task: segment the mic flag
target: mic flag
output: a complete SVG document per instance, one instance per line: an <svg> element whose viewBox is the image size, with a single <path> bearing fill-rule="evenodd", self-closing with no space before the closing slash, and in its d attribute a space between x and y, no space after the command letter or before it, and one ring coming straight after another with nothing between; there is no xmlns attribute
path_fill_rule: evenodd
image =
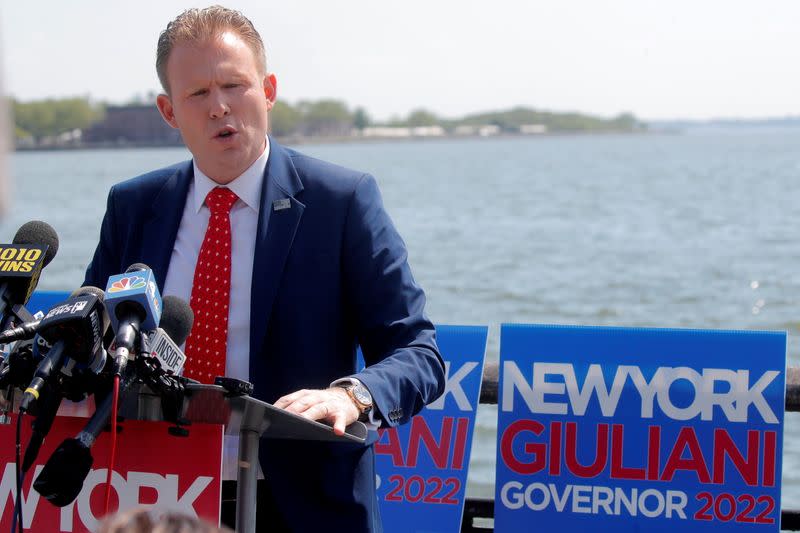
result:
<svg viewBox="0 0 800 533"><path fill-rule="evenodd" d="M52 260L58 248L58 237L54 229L44 222L36 221L31 221L20 227L15 235L12 244L0 244L0 326L4 321L5 316L10 312L10 308L17 304L23 305L27 302L38 283L42 268Z"/></svg>
<svg viewBox="0 0 800 533"><path fill-rule="evenodd" d="M46 382L56 373L60 372L67 358L71 358L80 363L89 362L101 348L104 328L104 312L102 300L97 294L87 293L67 300L51 308L39 324L39 336L52 345L47 355L39 364L30 384L23 395L19 408L21 412L26 412L37 399Z"/></svg>
<svg viewBox="0 0 800 533"><path fill-rule="evenodd" d="M42 319L45 315L40 311L36 314L40 317L35 320L21 324L17 327L8 329L0 333L0 344L13 342L21 340L26 340L34 337L42 325ZM93 294L103 301L104 299L104 294L102 290L98 288L90 286L84 286L74 291L70 294L70 298L80 296L86 294ZM103 332L108 328L108 319L104 311L103 313Z"/></svg>
<svg viewBox="0 0 800 533"><path fill-rule="evenodd" d="M177 375L182 371L184 364L186 360L186 356L163 329L157 328L150 337L149 341L150 349L150 355L158 360L163 370L170 374Z"/></svg>
<svg viewBox="0 0 800 533"><path fill-rule="evenodd" d="M115 275L108 278L105 303L114 332L118 332L121 321L131 314L138 315L140 331L148 331L156 329L159 324L162 311L162 300L156 282L155 276L151 269Z"/></svg>
<svg viewBox="0 0 800 533"><path fill-rule="evenodd" d="M88 292L70 298L50 309L40 322L38 326L38 334L50 343L54 344L59 341L64 341L70 357L81 362L88 361L99 348L107 324L105 320L102 297Z"/></svg>
<svg viewBox="0 0 800 533"><path fill-rule="evenodd" d="M17 303L23 304L27 302L38 283L41 271L44 266L47 246L36 244L0 244L0 296L2 300L0 304L0 312L5 312L5 307Z"/></svg>
<svg viewBox="0 0 800 533"><path fill-rule="evenodd" d="M188 336L194 322L194 314L189 305L186 301L174 296L168 295L163 298L163 313L161 319L160 327L153 332L149 339L150 354L158 360L162 369L171 374L176 375L181 372L187 357L180 348Z"/></svg>

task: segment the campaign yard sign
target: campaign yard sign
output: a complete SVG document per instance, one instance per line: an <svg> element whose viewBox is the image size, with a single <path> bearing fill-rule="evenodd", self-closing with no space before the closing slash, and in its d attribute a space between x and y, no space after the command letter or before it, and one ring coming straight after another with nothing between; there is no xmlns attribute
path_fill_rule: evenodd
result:
<svg viewBox="0 0 800 533"><path fill-rule="evenodd" d="M472 440L482 378L488 328L484 326L436 326L437 342L444 360L447 380L445 393L437 400L426 407L407 424L397 427L379 430L379 439L375 445L378 491L383 529L386 533L437 532L447 533L460 530Z"/></svg>
<svg viewBox="0 0 800 533"><path fill-rule="evenodd" d="M681 531L738 530L779 531L780 495L785 384L786 334L782 332L713 331L522 325L502 325L501 334L495 526L498 532L530 531L534 524L540 531Z"/></svg>

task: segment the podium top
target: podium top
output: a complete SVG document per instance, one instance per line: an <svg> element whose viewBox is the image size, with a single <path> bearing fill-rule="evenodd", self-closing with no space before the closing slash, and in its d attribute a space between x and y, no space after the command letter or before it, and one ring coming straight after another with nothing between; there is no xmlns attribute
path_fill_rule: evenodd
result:
<svg viewBox="0 0 800 533"><path fill-rule="evenodd" d="M344 435L340 436L335 435L331 426L304 418L257 399L247 396L229 396L227 391L221 386L208 384L189 384L185 387L187 392L182 416L191 422L223 424L227 435L237 435L244 431L253 431L263 438L312 440L323 441L365 443L368 432L367 427L358 421L348 426ZM161 419L160 399L144 386L138 391L131 389L132 395L140 398L136 416L127 416L132 413L123 413L127 418L148 419Z"/></svg>
<svg viewBox="0 0 800 533"><path fill-rule="evenodd" d="M238 435L243 431L253 431L263 438L311 440L337 442L365 443L368 436L368 428L361 422L355 422L347 427L344 435L338 436L333 433L333 428L326 424L309 420L249 396L230 396L222 386L207 384L189 384L185 387L187 392L181 416L193 423L208 423L225 425L225 435ZM163 419L159 397L143 384L133 384L119 405L121 416L126 419L159 421ZM94 397L79 403L63 401L57 414L64 416L91 417L95 410ZM14 409L16 413L21 391L15 390Z"/></svg>

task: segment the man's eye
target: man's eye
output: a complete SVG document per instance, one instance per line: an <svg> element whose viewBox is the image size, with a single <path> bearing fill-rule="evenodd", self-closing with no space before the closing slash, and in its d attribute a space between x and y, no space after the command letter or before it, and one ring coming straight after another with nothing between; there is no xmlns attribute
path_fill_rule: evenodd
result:
<svg viewBox="0 0 800 533"><path fill-rule="evenodd" d="M192 93L191 92L191 96L199 96L203 95L207 93L207 90L203 89L199 90L198 90Z"/></svg>

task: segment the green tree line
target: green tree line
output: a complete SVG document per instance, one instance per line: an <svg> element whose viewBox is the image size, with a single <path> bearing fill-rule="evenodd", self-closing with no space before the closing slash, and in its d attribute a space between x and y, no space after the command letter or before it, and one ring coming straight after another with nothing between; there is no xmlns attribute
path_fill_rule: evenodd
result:
<svg viewBox="0 0 800 533"><path fill-rule="evenodd" d="M345 103L337 100L322 100L313 102L303 101L293 106L285 102L277 102L272 112L271 123L275 136L305 135L348 135L353 128L359 130L369 126L417 127L440 126L450 133L460 126L478 126L491 125L498 126L502 132L511 133L519 132L522 125L542 125L550 132L631 132L645 129L645 125L630 113L623 113L611 118L605 118L579 113L560 113L536 110L524 107L517 107L502 111L477 113L454 119L443 118L428 110L420 108L413 110L405 117L383 122L373 122L363 107L350 111Z"/></svg>
<svg viewBox="0 0 800 533"><path fill-rule="evenodd" d="M549 132L633 131L644 127L632 113L623 113L609 119L574 112L560 113L541 111L523 107L516 107L506 111L480 113L469 115L455 122L459 125L470 125L475 126L489 124L498 126L505 131L517 131L521 126L537 124L546 126Z"/></svg>
<svg viewBox="0 0 800 533"><path fill-rule="evenodd" d="M625 113L612 118L604 118L578 113L558 113L518 107L507 110L477 113L454 119L443 118L428 110L420 108L413 110L405 117L383 122L374 122L363 107L350 108L343 101L332 99L323 99L314 101L303 100L293 104L278 100L271 113L271 123L272 133L280 137L303 136L350 136L352 132L372 125L404 127L440 126L450 133L460 126L473 126L494 125L504 132L515 133L524 125L542 125L550 132L576 132L635 131L645 128L633 114ZM46 137L53 136L77 129L83 130L104 118L105 104L92 102L87 98L76 98L52 99L27 102L10 99L10 106L13 112L16 135L17 139L30 138L37 142Z"/></svg>
<svg viewBox="0 0 800 533"><path fill-rule="evenodd" d="M16 139L32 138L37 141L50 136L54 136L77 129L83 130L104 117L104 105L92 103L88 98L75 97L63 99L50 99L27 102L21 102L15 99L10 100L9 105L13 115L15 128L15 135Z"/></svg>

